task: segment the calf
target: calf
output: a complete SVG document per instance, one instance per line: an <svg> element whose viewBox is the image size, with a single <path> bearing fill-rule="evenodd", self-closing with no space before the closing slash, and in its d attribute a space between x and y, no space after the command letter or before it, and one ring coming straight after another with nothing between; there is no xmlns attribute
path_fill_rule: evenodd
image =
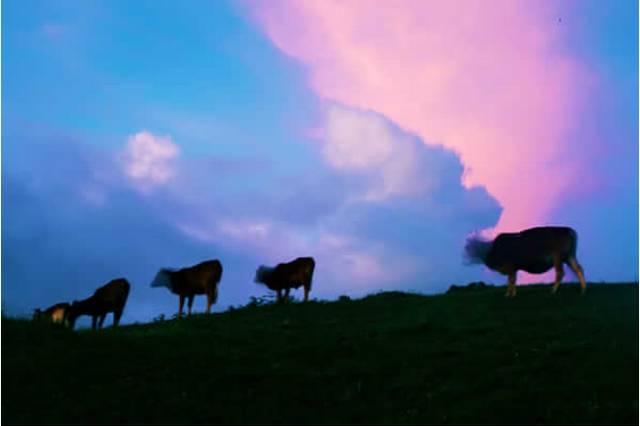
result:
<svg viewBox="0 0 640 426"><path fill-rule="evenodd" d="M535 274L544 273L554 267L556 274L555 282L552 288L552 293L556 292L564 275L563 264L567 264L574 272L580 281L581 293L586 292L586 284L582 268L576 259L577 241L577 232L570 227L536 227L517 233L501 233L492 241L485 241L476 237L468 238L465 249L468 257L472 263L483 263L491 269L508 276L508 286L506 297L514 297L516 293L516 279L517 271L521 270Z"/></svg>
<svg viewBox="0 0 640 426"><path fill-rule="evenodd" d="M59 303L54 305L53 305L43 311L40 309L36 309L33 315L33 319L37 321L40 320L49 321L54 323L58 323L62 324L67 322L68 309L70 305L67 303Z"/></svg>
<svg viewBox="0 0 640 426"><path fill-rule="evenodd" d="M182 316L184 301L188 297L188 314L191 314L194 295L207 294L207 305L206 312L210 314L211 306L217 301L219 283L222 275L223 269L219 260L213 260L200 263L194 266L176 270L165 268L160 269L151 284L151 287L166 287L173 293L179 295L179 311L178 315Z"/></svg>
<svg viewBox="0 0 640 426"><path fill-rule="evenodd" d="M112 326L117 327L122 314L130 291L130 284L125 278L118 278L97 289L91 297L80 301L74 301L68 310L68 318L69 326L73 328L78 317L82 315L87 315L92 317L92 329L96 329L96 323L101 328L108 313L112 312L114 321Z"/></svg>
<svg viewBox="0 0 640 426"><path fill-rule="evenodd" d="M274 267L268 267L263 265L258 268L255 275L254 282L266 285L269 289L277 292L277 300L279 303L282 299L282 291L285 290L285 299L288 299L291 288L295 288L304 287L304 301L308 301L308 296L311 289L313 274L315 267L315 260L311 257L300 257L288 263L281 263Z"/></svg>

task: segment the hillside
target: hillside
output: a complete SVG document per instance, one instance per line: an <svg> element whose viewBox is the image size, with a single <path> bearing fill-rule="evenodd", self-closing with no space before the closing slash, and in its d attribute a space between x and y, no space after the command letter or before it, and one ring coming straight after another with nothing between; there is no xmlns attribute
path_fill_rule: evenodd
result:
<svg viewBox="0 0 640 426"><path fill-rule="evenodd" d="M504 287L427 297L413 294L383 293L356 300L251 306L222 313L93 332L89 330L72 332L58 327L2 318L2 423L25 423L403 423L638 423L638 284L591 285L586 295L580 298L577 286L563 285L555 296L549 295L549 286L522 286L514 300L503 299Z"/></svg>

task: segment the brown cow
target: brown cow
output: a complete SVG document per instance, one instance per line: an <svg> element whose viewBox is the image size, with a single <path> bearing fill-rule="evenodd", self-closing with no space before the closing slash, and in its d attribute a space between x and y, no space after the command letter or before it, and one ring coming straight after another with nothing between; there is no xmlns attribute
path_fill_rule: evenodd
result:
<svg viewBox="0 0 640 426"><path fill-rule="evenodd" d="M255 275L254 282L266 285L269 289L277 292L277 302L282 301L282 290L285 290L285 300L288 300L290 289L295 288L304 287L304 301L308 301L308 296L311 289L313 274L315 267L315 260L311 257L300 257L288 263L281 263L274 267L268 267L263 265L258 268Z"/></svg>
<svg viewBox="0 0 640 426"><path fill-rule="evenodd" d="M491 269L508 276L508 286L506 297L514 297L516 293L516 276L519 269L530 273L537 274L546 272L554 266L556 273L556 278L552 290L552 294L556 292L564 275L563 263L566 263L574 272L580 281L582 294L586 291L586 284L582 268L576 259L577 241L577 232L570 227L536 227L517 233L501 233L492 241L485 241L476 237L468 238L465 249L469 260L473 263L483 263Z"/></svg>
<svg viewBox="0 0 640 426"><path fill-rule="evenodd" d="M207 305L206 312L210 314L211 306L217 301L219 283L222 275L223 269L220 261L216 259L200 263L194 266L176 270L175 269L163 268L157 273L150 287L166 287L173 293L179 295L179 316L181 316L183 311L184 299L188 297L188 314L191 314L194 295L207 294Z"/></svg>
<svg viewBox="0 0 640 426"><path fill-rule="evenodd" d="M118 278L97 289L92 296L81 301L74 301L68 310L68 320L70 328L74 328L77 318L82 315L87 315L92 317L92 329L96 329L96 323L99 319L98 326L101 328L108 313L112 312L114 321L112 326L117 327L122 314L130 291L130 284L125 278Z"/></svg>
<svg viewBox="0 0 640 426"><path fill-rule="evenodd" d="M33 319L37 321L41 320L48 321L55 323L66 323L67 319L68 309L70 305L67 303L60 303L53 305L43 311L40 309L35 309L33 316Z"/></svg>

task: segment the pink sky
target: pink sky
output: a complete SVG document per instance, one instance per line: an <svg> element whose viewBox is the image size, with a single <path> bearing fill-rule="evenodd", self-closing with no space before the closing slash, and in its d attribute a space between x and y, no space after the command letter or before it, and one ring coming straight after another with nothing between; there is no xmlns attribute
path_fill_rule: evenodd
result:
<svg viewBox="0 0 640 426"><path fill-rule="evenodd" d="M466 169L464 180L466 186L483 185L505 208L495 231L510 231L553 221L550 213L563 197L580 187L580 146L567 136L576 127L581 105L594 81L587 70L570 56L563 40L565 35L560 12L549 2L488 1L476 0L452 2L418 0L385 2L352 1L304 1L289 0L276 2L249 2L253 16L276 46L306 66L311 87L322 99L381 113L405 129L419 135L427 144L439 144L458 153Z"/></svg>

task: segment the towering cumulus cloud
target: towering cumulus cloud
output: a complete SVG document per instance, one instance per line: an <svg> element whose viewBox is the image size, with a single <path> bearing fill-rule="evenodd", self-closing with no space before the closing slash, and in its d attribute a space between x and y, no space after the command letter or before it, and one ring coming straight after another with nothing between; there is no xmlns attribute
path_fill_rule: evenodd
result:
<svg viewBox="0 0 640 426"><path fill-rule="evenodd" d="M252 208L237 206L235 216L214 218L209 214L203 222L182 227L189 235L255 253L256 257L277 261L301 255L313 255L321 267L316 270L317 280L323 284L316 292L321 296L335 296L339 292L362 294L379 288L418 289L424 291L442 290L453 280L470 279L469 271L461 266L462 242L470 231L495 225L500 213L500 205L481 187L465 188L461 182L464 170L458 156L448 149L427 145L418 137L404 130L379 113L328 102L323 127L325 132L318 142L317 150L324 163L307 176L298 176L296 184L281 187L271 195L268 203L252 196Z"/></svg>
<svg viewBox="0 0 640 426"><path fill-rule="evenodd" d="M551 211L576 183L580 146L568 136L575 126L575 118L590 77L563 49L563 27L559 24L557 6L548 2L533 2L468 0L455 2L401 0L388 2L346 1L290 1L248 2L252 15L277 47L308 66L311 87L320 97L360 108L377 111L430 143L439 144L459 153L466 170L464 181L465 186L483 185L505 208L496 230L514 229L537 224L548 219ZM383 192L407 187L403 179L412 180L409 176L385 169L385 187L378 189ZM361 161L375 161L385 147L374 143ZM403 161L397 158L393 163L401 171ZM334 149L348 150L350 146L340 145Z"/></svg>

